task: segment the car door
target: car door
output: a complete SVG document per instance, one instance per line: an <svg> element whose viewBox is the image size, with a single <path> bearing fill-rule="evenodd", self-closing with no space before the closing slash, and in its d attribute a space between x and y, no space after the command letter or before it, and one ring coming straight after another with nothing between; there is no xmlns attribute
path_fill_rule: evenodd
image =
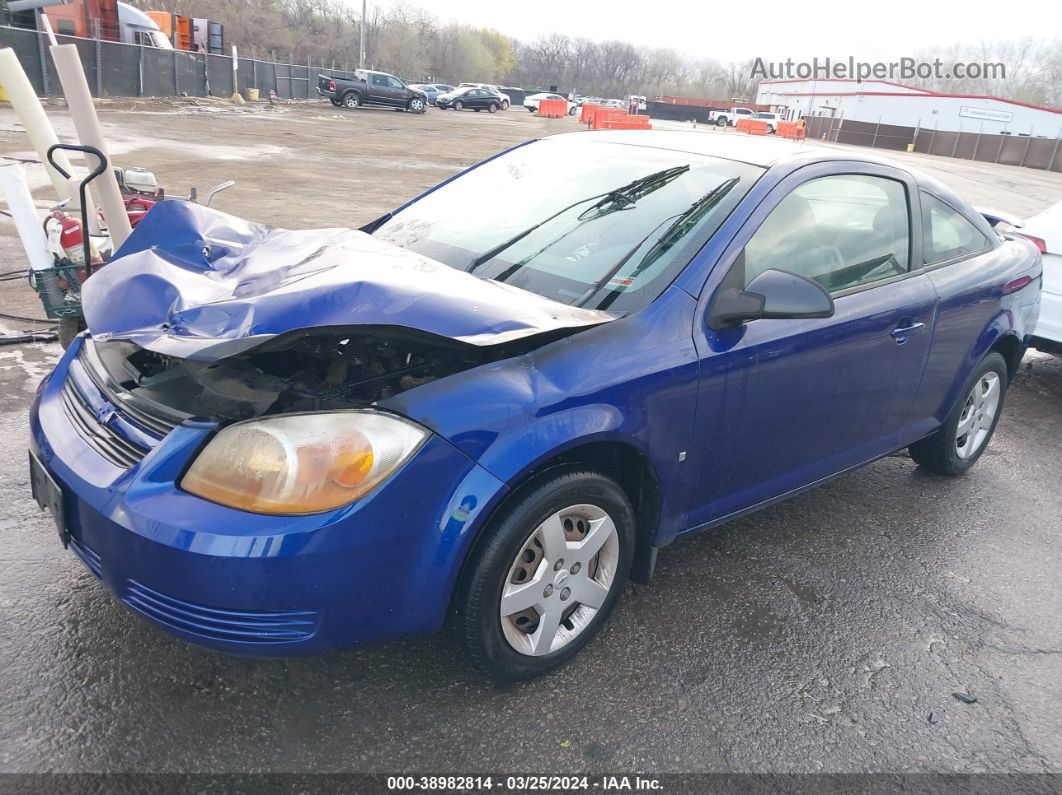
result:
<svg viewBox="0 0 1062 795"><path fill-rule="evenodd" d="M408 90L405 84L400 80L392 76L387 76L388 104L394 107L405 108L408 102Z"/></svg>
<svg viewBox="0 0 1062 795"><path fill-rule="evenodd" d="M368 100L367 104L376 105L391 105L389 94L390 90L386 75L378 74L370 74L368 82Z"/></svg>
<svg viewBox="0 0 1062 795"><path fill-rule="evenodd" d="M932 283L917 267L922 231L911 209L917 207L914 181L901 170L868 164L845 164L848 173L837 173L840 163L806 166L783 180L751 215L709 276L701 300L701 315L693 332L700 356L698 410L690 460L690 527L722 520L893 451L921 380L932 336L937 300ZM712 300L721 288L744 285L769 267L817 280L833 297L835 309L833 317L801 320L763 319L716 331L707 325Z"/></svg>

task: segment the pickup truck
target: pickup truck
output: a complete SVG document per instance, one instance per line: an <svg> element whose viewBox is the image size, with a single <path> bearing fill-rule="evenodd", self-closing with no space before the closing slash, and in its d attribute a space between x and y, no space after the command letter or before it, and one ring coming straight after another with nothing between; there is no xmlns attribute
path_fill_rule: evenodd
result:
<svg viewBox="0 0 1062 795"><path fill-rule="evenodd" d="M421 113L425 112L427 105L427 94L423 91L411 88L398 78L390 74L366 70L356 70L354 80L319 74L317 90L320 95L326 97L337 107L342 106L353 110L361 106L380 107L387 107Z"/></svg>
<svg viewBox="0 0 1062 795"><path fill-rule="evenodd" d="M733 107L728 110L710 111L708 115L709 121L720 127L734 126L739 119L744 118L750 118L755 112L750 109L737 107Z"/></svg>

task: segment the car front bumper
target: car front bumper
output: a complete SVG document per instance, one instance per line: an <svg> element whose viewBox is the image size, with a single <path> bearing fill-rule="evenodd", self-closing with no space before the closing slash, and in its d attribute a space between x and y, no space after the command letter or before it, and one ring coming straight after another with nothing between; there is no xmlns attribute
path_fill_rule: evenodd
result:
<svg viewBox="0 0 1062 795"><path fill-rule="evenodd" d="M206 501L177 488L175 483L215 429L207 422L179 425L129 469L118 466L99 453L71 418L66 383L84 390L78 339L40 389L31 411L32 451L62 489L70 548L126 606L183 639L226 652L260 655L305 653L436 630L444 620L458 572L481 520L505 491L506 486L435 434L399 471L367 497L336 511L308 516L284 517L250 514Z"/></svg>

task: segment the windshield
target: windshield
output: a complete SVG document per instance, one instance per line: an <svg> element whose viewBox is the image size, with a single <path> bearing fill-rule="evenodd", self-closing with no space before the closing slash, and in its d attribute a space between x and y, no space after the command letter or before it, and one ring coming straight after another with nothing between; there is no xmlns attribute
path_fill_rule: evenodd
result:
<svg viewBox="0 0 1062 795"><path fill-rule="evenodd" d="M621 313L636 311L652 302L701 248L763 171L747 164L679 151L621 144L576 134L525 145L485 163L410 205L373 232L379 238L475 275L506 283L570 305Z"/></svg>

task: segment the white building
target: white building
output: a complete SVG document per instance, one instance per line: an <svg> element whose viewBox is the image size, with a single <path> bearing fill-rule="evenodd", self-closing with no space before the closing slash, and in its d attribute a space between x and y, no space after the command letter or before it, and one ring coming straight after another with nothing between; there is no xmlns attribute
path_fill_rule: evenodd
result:
<svg viewBox="0 0 1062 795"><path fill-rule="evenodd" d="M932 129L990 134L1006 134L1053 138L1062 136L1062 111L1013 100L988 96L944 94L883 80L810 79L806 80L770 80L760 82L756 101L792 119L802 116L818 115L833 116L856 121Z"/></svg>

